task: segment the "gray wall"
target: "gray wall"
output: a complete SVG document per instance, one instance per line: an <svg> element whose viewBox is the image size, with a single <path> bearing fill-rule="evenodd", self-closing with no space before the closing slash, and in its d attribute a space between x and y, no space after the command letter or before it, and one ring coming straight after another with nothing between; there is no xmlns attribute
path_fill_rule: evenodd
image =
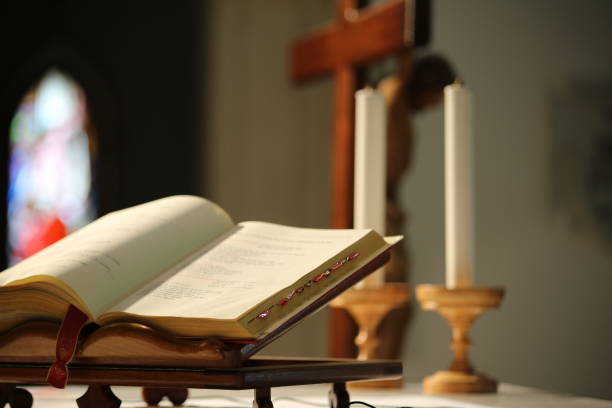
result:
<svg viewBox="0 0 612 408"><path fill-rule="evenodd" d="M434 2L433 47L449 56L474 92L476 121L476 183L477 283L484 285L504 285L509 292L500 311L487 313L475 326L473 358L478 368L505 381L560 391L612 398L612 296L612 245L601 236L590 216L582 181L589 166L589 140L604 128L602 107L609 102L602 90L612 82L612 55L610 23L612 1L566 1L438 0ZM205 12L208 45L203 55L208 72L204 95L207 106L204 117L206 140L202 166L205 194L229 210L237 220L258 219L298 225L327 226L329 205L329 138L331 126L331 80L318 81L296 89L288 79L287 50L290 39L333 17L333 0L219 1L208 2ZM440 283L444 282L442 144L443 115L440 109L420 116L414 124L418 135L416 163L403 184L402 199L410 214L411 225L405 230L413 257L413 283ZM406 343L405 370L408 380L416 380L450 363L449 331L440 316L419 311ZM266 351L270 353L296 355L324 355L326 338L324 313L297 328Z"/></svg>
<svg viewBox="0 0 612 408"><path fill-rule="evenodd" d="M592 160L587 153L594 135L605 133L612 139L612 99L601 90L612 90L612 1L543 1L436 1L434 5L434 27L432 48L449 56L474 93L476 152L476 283L483 285L501 285L507 288L507 297L499 312L490 312L475 324L473 357L477 367L505 381L556 390L612 398L612 242L602 238L589 215L585 179ZM418 139L415 167L404 181L402 199L411 214L410 243L414 257L413 283L442 283L444 278L443 205L443 115L440 109L416 119ZM405 360L408 378L415 380L448 364L448 329L440 317L420 311L410 333Z"/></svg>
<svg viewBox="0 0 612 408"><path fill-rule="evenodd" d="M208 1L204 10L205 35L209 40L203 55L206 74L204 94L205 111L203 132L205 136L202 170L205 175L203 189L205 195L225 208L236 221L257 220L300 226L327 227L329 219L330 187L330 150L332 81L330 76L301 86L295 86L290 79L289 48L291 40L333 17L333 2L326 0L287 1L283 0L231 1ZM326 313L322 312L306 321L266 349L267 354L322 356L326 353Z"/></svg>

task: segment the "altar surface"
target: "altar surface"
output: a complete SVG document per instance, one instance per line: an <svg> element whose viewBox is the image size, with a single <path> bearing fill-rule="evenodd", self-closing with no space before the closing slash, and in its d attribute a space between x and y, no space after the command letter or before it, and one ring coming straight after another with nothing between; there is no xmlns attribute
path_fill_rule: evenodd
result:
<svg viewBox="0 0 612 408"><path fill-rule="evenodd" d="M589 398L552 393L532 388L508 384L501 384L499 394L431 396L421 394L420 384L410 383L401 390L369 390L349 389L351 401L363 401L381 408L391 407L488 408L612 408L612 401L608 401ZM321 408L329 406L326 397L329 387L324 385L311 385L295 387L281 387L272 389L272 401L277 408ZM186 407L231 408L251 408L253 396L252 391L236 391L191 389ZM86 386L70 386L63 390L48 387L36 386L27 388L34 397L34 407L56 408L75 407L75 399L85 394ZM112 387L113 391L122 401L121 407L144 407L147 405L140 399L140 389L133 387ZM365 405L353 404L354 408L365 407ZM167 400L163 406L171 406Z"/></svg>

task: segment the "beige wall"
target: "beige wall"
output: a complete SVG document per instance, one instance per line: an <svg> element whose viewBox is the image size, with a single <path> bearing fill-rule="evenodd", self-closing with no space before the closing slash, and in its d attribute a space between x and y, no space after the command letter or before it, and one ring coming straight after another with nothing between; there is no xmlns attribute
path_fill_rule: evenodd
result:
<svg viewBox="0 0 612 408"><path fill-rule="evenodd" d="M612 1L566 1L438 0L434 2L434 48L448 54L474 92L476 119L476 183L477 283L485 285L504 285L509 292L501 310L486 315L475 325L473 358L477 366L505 381L556 390L612 398L612 245L599 238L583 213L581 184L577 182L580 164L568 173L564 156L581 163L564 140L578 145L599 128L592 110L602 108L600 95L587 90L612 81L612 55L610 23ZM300 225L327 226L329 195L329 139L331 124L331 79L296 88L288 81L288 40L333 17L333 0L209 1L205 14L208 47L205 53L207 72L205 127L206 140L203 164L206 194L229 210L237 220L258 219ZM421 116L415 123L418 136L416 163L403 185L402 200L410 212L411 225L405 230L414 258L413 283L442 283L444 272L443 225L442 112L438 111ZM404 357L406 377L412 381L449 364L449 331L439 316L418 311ZM325 314L320 314L278 341L268 352L296 355L323 355L325 351Z"/></svg>
<svg viewBox="0 0 612 408"><path fill-rule="evenodd" d="M330 76L298 87L290 81L289 52L291 39L314 28L332 17L334 4L327 0L303 0L297 1L275 0L219 0L208 2L204 10L204 32L208 46L204 53L206 72L204 95L204 130L205 138L202 167L204 174L203 194L225 208L237 220L260 220L300 226L327 227L329 219L329 180L332 82ZM267 353L293 355L324 355L326 348L326 313L322 313L305 322L269 347Z"/></svg>
<svg viewBox="0 0 612 408"><path fill-rule="evenodd" d="M612 66L611 1L566 1L438 0L434 4L433 48L448 55L474 92L476 145L476 274L479 285L504 285L509 292L501 310L484 316L475 326L473 355L477 367L505 381L574 393L612 397L612 242L602 240L583 211L585 197L581 171L589 161L582 149L594 135L606 131L612 140L612 98ZM419 136L415 168L404 181L402 199L410 211L411 226L408 231L414 256L414 283L444 282L443 209L443 116L440 109L418 119L416 129ZM448 364L450 353L447 349L448 330L440 317L420 311L416 317L405 357L407 378L416 379Z"/></svg>

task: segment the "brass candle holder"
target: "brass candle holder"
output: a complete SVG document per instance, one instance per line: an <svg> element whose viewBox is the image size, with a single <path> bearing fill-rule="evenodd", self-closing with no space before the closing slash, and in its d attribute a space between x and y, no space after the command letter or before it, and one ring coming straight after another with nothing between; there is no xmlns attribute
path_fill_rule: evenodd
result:
<svg viewBox="0 0 612 408"><path fill-rule="evenodd" d="M475 287L461 288L450 288L434 285L419 285L416 289L416 295L423 309L436 311L447 320L452 330L452 341L450 346L454 353L454 359L447 370L439 371L432 375L425 378L423 382L423 391L428 394L451 393L484 393L497 392L497 380L476 372L468 357L468 350L471 343L468 336L469 330L476 318L489 309L498 307L501 303L504 293L504 288Z"/></svg>

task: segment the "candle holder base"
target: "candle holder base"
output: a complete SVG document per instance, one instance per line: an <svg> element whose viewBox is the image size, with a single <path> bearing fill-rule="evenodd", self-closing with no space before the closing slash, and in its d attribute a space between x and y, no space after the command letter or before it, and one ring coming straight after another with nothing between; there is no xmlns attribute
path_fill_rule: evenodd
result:
<svg viewBox="0 0 612 408"><path fill-rule="evenodd" d="M355 342L359 349L358 360L369 360L377 358L377 349L380 341L377 329L381 321L393 310L407 304L409 297L409 287L403 283L385 283L382 287L351 289L332 301L331 307L345 308L354 319L359 329ZM400 388L403 384L401 380L357 382L349 385L354 388Z"/></svg>
<svg viewBox="0 0 612 408"><path fill-rule="evenodd" d="M455 393L493 393L497 392L497 381L482 374L443 370L425 378L423 381L423 389L425 393L432 394Z"/></svg>
<svg viewBox="0 0 612 408"><path fill-rule="evenodd" d="M350 389L401 389L404 385L403 379L399 378L400 379L384 380L365 381L351 382L347 383L347 387Z"/></svg>
<svg viewBox="0 0 612 408"><path fill-rule="evenodd" d="M454 359L447 371L437 371L434 375L425 378L423 382L423 391L428 394L449 393L474 393L497 392L497 381L476 372L468 358L468 350L471 344L468 334L469 330L476 318L489 309L498 307L501 303L504 293L504 288L471 287L465 288L450 288L434 285L419 285L416 289L417 298L424 310L434 310L446 319L452 330L452 341L450 346L454 353Z"/></svg>

